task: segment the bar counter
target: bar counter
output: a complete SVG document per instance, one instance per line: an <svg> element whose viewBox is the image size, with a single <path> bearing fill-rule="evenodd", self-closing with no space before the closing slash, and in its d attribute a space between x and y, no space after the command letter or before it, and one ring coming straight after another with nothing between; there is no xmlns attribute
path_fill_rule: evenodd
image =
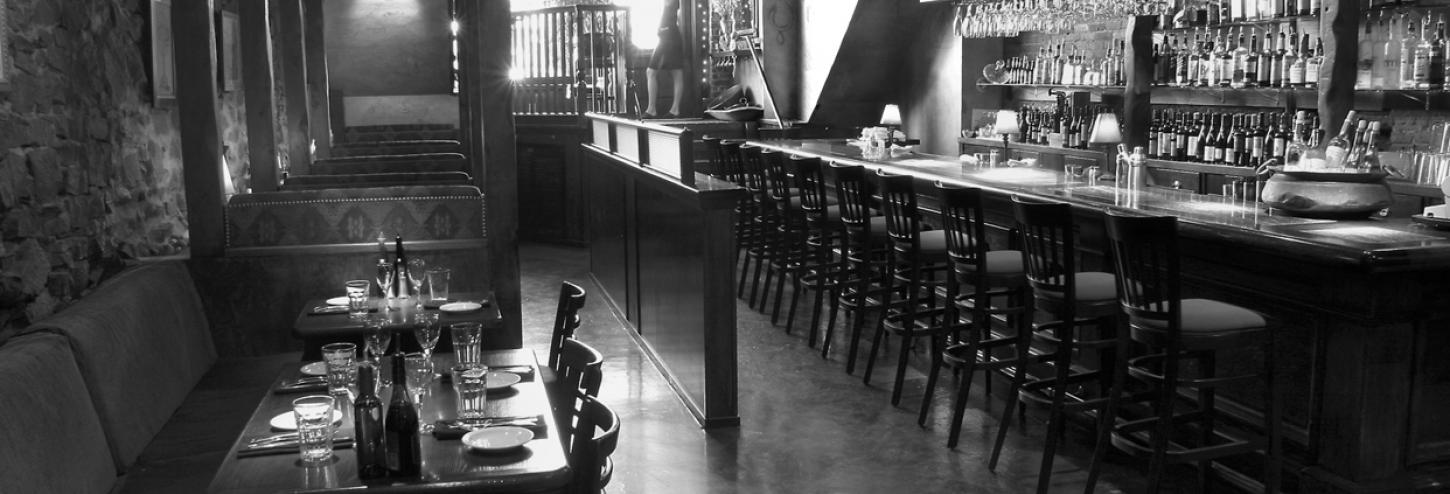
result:
<svg viewBox="0 0 1450 494"><path fill-rule="evenodd" d="M1450 406L1450 359L1439 358L1439 350L1450 344L1450 232L1426 228L1403 219L1331 220L1300 218L1262 209L1257 203L1167 189L1122 190L1109 186L1070 182L1060 171L1035 168L990 168L967 165L953 158L913 153L894 153L878 159L865 159L862 148L840 140L751 141L765 148L918 177L921 205L930 222L937 211L930 185L935 181L983 188L995 246L1002 249L1011 220L1010 196L1071 203L1077 216L1085 269L1111 269L1104 255L1103 213L1179 216L1184 296L1215 298L1264 312L1274 320L1285 412L1286 471L1296 477L1300 492L1400 492L1433 489L1450 481L1444 467L1450 459L1450 422L1436 419ZM1259 421L1258 389L1240 389L1219 400L1220 411L1248 428ZM1231 355L1218 364L1228 370L1257 366L1263 355Z"/></svg>

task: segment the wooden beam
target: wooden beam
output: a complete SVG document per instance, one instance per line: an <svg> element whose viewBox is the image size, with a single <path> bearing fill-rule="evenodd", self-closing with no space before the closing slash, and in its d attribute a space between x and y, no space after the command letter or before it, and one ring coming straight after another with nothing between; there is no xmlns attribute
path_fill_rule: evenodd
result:
<svg viewBox="0 0 1450 494"><path fill-rule="evenodd" d="M328 67L325 37L325 20L323 12L323 0L303 0L302 11L303 20L306 70L306 77L308 89L308 120L310 136L315 146L314 157L318 159L330 157L330 149L332 141L332 133L329 109L330 104Z"/></svg>
<svg viewBox="0 0 1450 494"><path fill-rule="evenodd" d="M1325 48L1324 60L1319 75L1318 109L1322 128L1328 136L1334 136L1342 121L1353 106L1357 64L1359 23L1360 19L1358 0L1325 0L1320 30Z"/></svg>
<svg viewBox="0 0 1450 494"><path fill-rule="evenodd" d="M1128 20L1125 37L1126 41L1125 65L1126 85L1123 100L1124 140L1130 149L1137 146L1148 146L1148 131L1152 123L1151 97L1154 62L1152 55L1152 32L1157 22L1155 16L1138 16Z"/></svg>
<svg viewBox="0 0 1450 494"><path fill-rule="evenodd" d="M504 0L459 0L458 4L464 13L459 40L461 48L466 45L469 55L460 60L460 71L467 73L462 91L468 94L468 110L461 118L468 118L469 140L479 144L470 145L472 166L476 177L481 177L486 197L485 223L489 242L489 261L494 291L504 315L507 333L521 340L521 310L518 256L518 169L514 122L512 112L512 83L508 76L511 60L511 2Z"/></svg>
<svg viewBox="0 0 1450 494"><path fill-rule="evenodd" d="M177 83L177 96L189 233L192 257L221 257L224 252L224 205L223 158L217 102L218 98L214 20L215 12L213 0L173 1L171 9Z"/></svg>
<svg viewBox="0 0 1450 494"><path fill-rule="evenodd" d="M265 0L239 2L240 32L244 97L248 103L245 107L250 164L250 184L254 191L276 191L279 185L277 153L274 80L269 1Z"/></svg>
<svg viewBox="0 0 1450 494"><path fill-rule="evenodd" d="M308 175L311 162L308 123L307 80L302 14L300 0L278 0L275 11L279 18L279 32L275 33L279 46L277 56L281 59L283 96L285 101L286 139L284 144L287 154L289 174Z"/></svg>

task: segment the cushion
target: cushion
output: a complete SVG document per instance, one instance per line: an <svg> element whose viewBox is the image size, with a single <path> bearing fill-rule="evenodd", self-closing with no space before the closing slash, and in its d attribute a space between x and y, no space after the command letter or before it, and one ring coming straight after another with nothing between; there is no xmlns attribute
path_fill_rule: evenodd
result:
<svg viewBox="0 0 1450 494"><path fill-rule="evenodd" d="M162 427L217 358L212 337L201 302L186 267L178 262L162 262L142 265L122 272L70 307L33 325L36 330L52 330L68 337L109 443L116 471L122 474Z"/></svg>
<svg viewBox="0 0 1450 494"><path fill-rule="evenodd" d="M1101 272L1080 272L1074 274L1075 280L1076 300L1080 302L1090 302L1116 299L1116 279L1113 274ZM1048 291L1048 294L1060 296L1062 294Z"/></svg>
<svg viewBox="0 0 1450 494"><path fill-rule="evenodd" d="M1266 326L1266 320L1257 312L1227 303L1205 299L1185 299L1181 301L1182 319L1181 330L1185 332L1214 332L1261 328ZM1146 327L1167 330L1167 322L1162 320L1140 319L1139 323Z"/></svg>
<svg viewBox="0 0 1450 494"><path fill-rule="evenodd" d="M62 335L40 332L15 337L0 348L0 423L0 491L20 493L106 493L115 481L116 471L99 418L68 342Z"/></svg>
<svg viewBox="0 0 1450 494"><path fill-rule="evenodd" d="M1023 254L1021 251L1013 250L992 250L985 253L985 261L986 269L988 274L1014 274L1023 273L1025 269ZM968 265L969 270L975 267Z"/></svg>
<svg viewBox="0 0 1450 494"><path fill-rule="evenodd" d="M372 187L264 192L234 195L225 207L227 247L375 243L380 228L390 235L401 235L406 241L427 240L478 239L487 237L484 223L485 197L477 187L461 185L421 185L406 187Z"/></svg>
<svg viewBox="0 0 1450 494"><path fill-rule="evenodd" d="M919 247L921 254L931 256L944 256L947 251L947 242L945 232L942 230L920 231L919 238Z"/></svg>

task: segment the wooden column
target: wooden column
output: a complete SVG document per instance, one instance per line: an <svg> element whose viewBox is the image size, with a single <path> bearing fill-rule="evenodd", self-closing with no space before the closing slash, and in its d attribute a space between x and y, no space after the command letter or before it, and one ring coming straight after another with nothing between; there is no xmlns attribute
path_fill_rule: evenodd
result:
<svg viewBox="0 0 1450 494"><path fill-rule="evenodd" d="M284 146L287 151L290 174L307 175L311 163L308 126L307 77L302 14L300 0L278 0L276 13L279 17L280 32L274 33L280 46L277 56L281 59L287 133Z"/></svg>
<svg viewBox="0 0 1450 494"><path fill-rule="evenodd" d="M310 137L315 146L314 157L318 159L329 158L332 139L332 133L329 108L330 101L328 69L325 38L325 19L323 13L323 0L303 0L302 12L304 35L304 48L306 68L306 81L308 88L308 124Z"/></svg>
<svg viewBox="0 0 1450 494"><path fill-rule="evenodd" d="M189 233L192 257L221 257L224 252L224 193L222 149L217 104L218 98L214 20L215 16L214 2L210 0L173 1L171 14L174 36L177 96Z"/></svg>
<svg viewBox="0 0 1450 494"><path fill-rule="evenodd" d="M1354 85L1356 77L1360 14L1357 0L1324 0L1325 10L1321 18L1322 41L1325 47L1325 58L1320 70L1318 99L1321 127L1329 137L1335 135L1343 119L1352 108L1354 100Z"/></svg>
<svg viewBox="0 0 1450 494"><path fill-rule="evenodd" d="M512 83L508 77L511 60L511 2L504 0L460 0L457 5L463 13L459 37L460 49L469 53L460 59L460 71L466 74L461 91L468 93L468 107L461 117L468 119L471 170L482 183L486 199L485 223L488 236L490 270L493 278L493 288L503 313L508 334L521 340L518 246L518 178L515 131L512 109Z"/></svg>
<svg viewBox="0 0 1450 494"><path fill-rule="evenodd" d="M251 185L254 191L276 191L279 185L277 151L274 128L276 124L274 83L269 0L254 0L239 2L240 32L244 97L249 104L245 105Z"/></svg>
<svg viewBox="0 0 1450 494"><path fill-rule="evenodd" d="M1128 20L1125 37L1127 41L1125 59L1126 84L1123 101L1124 135L1125 144L1131 149L1136 146L1148 146L1148 131L1152 123L1151 95L1154 64L1152 53L1152 32L1156 25L1156 16L1139 16Z"/></svg>

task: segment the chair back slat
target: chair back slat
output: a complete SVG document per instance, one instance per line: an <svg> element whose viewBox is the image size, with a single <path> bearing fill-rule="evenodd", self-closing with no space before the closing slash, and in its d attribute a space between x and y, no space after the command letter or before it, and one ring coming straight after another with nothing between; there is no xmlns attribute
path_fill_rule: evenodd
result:
<svg viewBox="0 0 1450 494"><path fill-rule="evenodd" d="M827 188L825 183L821 160L815 157L791 156L789 160L794 177L794 183L800 198L800 207L806 214L817 217L825 212L826 203L825 196Z"/></svg>
<svg viewBox="0 0 1450 494"><path fill-rule="evenodd" d="M745 142L740 140L720 140L719 155L720 167L726 179L734 183L743 187L749 188L746 183L746 175L743 163L741 145Z"/></svg>
<svg viewBox="0 0 1450 494"><path fill-rule="evenodd" d="M947 252L954 264L974 266L979 272L985 272L986 253L990 249L986 237L985 220L981 188L948 185L938 182L936 185L940 202L942 221L947 243Z"/></svg>
<svg viewBox="0 0 1450 494"><path fill-rule="evenodd" d="M1026 263L1026 276L1034 289L1053 292L1074 293L1076 284L1074 275L1077 271L1073 249L1075 245L1071 208L1067 203L1047 202L1029 202L1014 196L1012 200Z"/></svg>
<svg viewBox="0 0 1450 494"><path fill-rule="evenodd" d="M776 205L779 210L784 211L789 208L791 195L789 181L785 166L785 154L777 150L761 149L761 161L764 172L765 188L768 198Z"/></svg>
<svg viewBox="0 0 1450 494"><path fill-rule="evenodd" d="M907 175L896 175L878 169L879 192L882 198L883 212L886 219L887 233L899 249L904 248L914 252L919 244L920 221L918 215L917 200L914 187L914 177Z"/></svg>
<svg viewBox="0 0 1450 494"><path fill-rule="evenodd" d="M701 166L697 167L697 170L715 177L730 180L725 170L724 163L724 151L721 145L721 139L717 137L709 135L701 136L700 141L705 151L705 163Z"/></svg>
<svg viewBox="0 0 1450 494"><path fill-rule="evenodd" d="M548 366L552 369L557 369L559 357L564 340L573 338L581 323L581 319L578 314L584 305L586 294L583 288L576 284L568 281L563 281L561 287L552 334L548 358Z"/></svg>
<svg viewBox="0 0 1450 494"><path fill-rule="evenodd" d="M553 389L552 402L557 413L562 444L571 444L570 439L574 426L572 418L578 415L582 402L580 396L597 397L602 379L602 355L588 345L576 339L569 339L564 341L560 355L559 366L556 370L557 380Z"/></svg>
<svg viewBox="0 0 1450 494"><path fill-rule="evenodd" d="M1177 239L1177 218L1170 216L1146 217L1130 217L1109 213L1106 217L1106 229L1114 264L1118 274L1119 300L1125 312L1132 317L1169 321L1170 331L1176 331L1178 326L1176 322L1181 298L1179 282L1179 253Z"/></svg>
<svg viewBox="0 0 1450 494"><path fill-rule="evenodd" d="M582 405L576 418L577 430L570 448L569 457L570 466L573 471L572 493L599 493L606 485L601 473L617 446L620 423L618 415L608 407L593 397L581 396L580 401Z"/></svg>
<svg viewBox="0 0 1450 494"><path fill-rule="evenodd" d="M857 232L868 233L870 213L870 202L871 194L870 187L867 181L865 168L857 165L849 165L832 163L830 167L834 180L838 202L841 214L841 221L850 229Z"/></svg>
<svg viewBox="0 0 1450 494"><path fill-rule="evenodd" d="M743 181L741 185L749 191L757 200L761 199L760 194L764 193L766 186L766 172L761 157L761 148L748 144L741 144L740 149Z"/></svg>

